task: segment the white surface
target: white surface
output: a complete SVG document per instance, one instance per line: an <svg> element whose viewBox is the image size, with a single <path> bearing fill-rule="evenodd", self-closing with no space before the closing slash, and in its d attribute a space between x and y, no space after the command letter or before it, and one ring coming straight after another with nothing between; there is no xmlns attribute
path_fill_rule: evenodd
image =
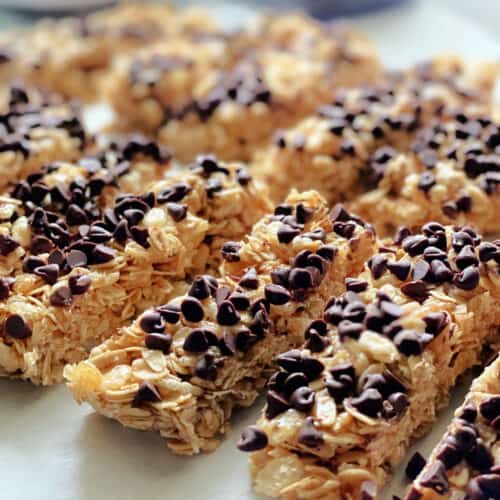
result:
<svg viewBox="0 0 500 500"><path fill-rule="evenodd" d="M242 427L255 421L261 406L258 402L253 409L239 412L233 422L233 428L220 448L214 454L188 458L178 458L169 453L158 436L122 428L119 424L93 414L88 407L76 407L65 387L37 388L22 382L0 380L0 500L135 500L142 499L161 500L236 499L257 500L250 487L245 455L234 448ZM496 58L500 52L496 41L465 20L429 3L414 5L356 21L379 46L385 61L392 66L402 66L444 51L454 51L469 57ZM459 404L467 388L463 383L456 393L450 410L444 414L429 436L413 448L428 453L446 425L453 408ZM390 499L392 494L402 494L405 486L401 468L382 497Z"/></svg>

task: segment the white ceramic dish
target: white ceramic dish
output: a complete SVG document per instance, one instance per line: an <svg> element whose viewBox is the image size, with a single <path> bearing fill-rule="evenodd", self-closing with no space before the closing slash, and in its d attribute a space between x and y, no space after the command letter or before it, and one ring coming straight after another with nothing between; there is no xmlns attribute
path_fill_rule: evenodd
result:
<svg viewBox="0 0 500 500"><path fill-rule="evenodd" d="M22 382L0 380L0 500L178 500L196 500L200 498L222 500L257 500L250 486L246 456L235 449L235 444L243 427L255 421L262 404L261 400L250 410L238 412L233 421L233 427L220 448L213 454L196 457L175 457L167 451L162 440L156 435L131 430L96 415L87 407L76 407L65 387L37 388ZM377 43L387 64L400 67L442 52L456 52L472 58L498 58L500 46L479 28L455 14L445 11L429 1L408 6L378 15L356 20L357 24ZM443 413L430 434L413 447L427 455L442 433L454 409L460 402L468 387L467 380L455 392L449 411ZM392 494L403 495L405 485L403 467L399 467L394 479L381 496L381 500L389 500ZM222 14L227 24L234 23L235 15L223 9ZM238 18L251 15L249 11L239 10ZM99 115L92 112L93 123L99 122Z"/></svg>

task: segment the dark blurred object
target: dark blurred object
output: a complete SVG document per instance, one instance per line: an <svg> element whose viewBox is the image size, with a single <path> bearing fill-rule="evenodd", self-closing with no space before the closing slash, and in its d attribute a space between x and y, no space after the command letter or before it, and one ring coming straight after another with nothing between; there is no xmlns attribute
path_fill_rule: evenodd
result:
<svg viewBox="0 0 500 500"><path fill-rule="evenodd" d="M310 14L318 18L327 19L334 17L345 16L367 13L390 6L406 2L408 0L275 0L271 2L263 0L259 0L258 3L266 7L291 9L296 8L300 8L305 10Z"/></svg>

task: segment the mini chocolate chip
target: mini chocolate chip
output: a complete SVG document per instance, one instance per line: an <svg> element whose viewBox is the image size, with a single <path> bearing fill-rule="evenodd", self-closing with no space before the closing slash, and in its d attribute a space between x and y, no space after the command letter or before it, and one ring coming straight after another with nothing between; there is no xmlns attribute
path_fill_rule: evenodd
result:
<svg viewBox="0 0 500 500"><path fill-rule="evenodd" d="M150 382L145 381L141 384L133 400L132 405L134 407L140 406L144 403L153 403L161 401L161 396L157 388Z"/></svg>
<svg viewBox="0 0 500 500"><path fill-rule="evenodd" d="M89 288L91 284L91 280L90 276L86 275L77 275L69 277L68 284L72 294L75 295L80 295L85 293Z"/></svg>
<svg viewBox="0 0 500 500"><path fill-rule="evenodd" d="M134 226L130 228L130 232L132 237L134 241L144 248L146 249L150 247L150 243L148 242L149 232L147 228L137 227L139 226Z"/></svg>
<svg viewBox="0 0 500 500"><path fill-rule="evenodd" d="M387 400L383 402L384 408L384 417L389 419L394 418L400 418L405 412L409 404L408 396L401 392L397 392L390 395Z"/></svg>
<svg viewBox="0 0 500 500"><path fill-rule="evenodd" d="M494 259L497 263L500 263L500 247L494 243L488 242L484 242L479 245L478 250L479 260L482 262L487 262Z"/></svg>
<svg viewBox="0 0 500 500"><path fill-rule="evenodd" d="M351 398L350 403L352 407L353 407L361 413L371 417L375 418L379 415L383 408L382 403L382 396L378 390L370 388L370 389L363 390L361 394L357 397Z"/></svg>
<svg viewBox="0 0 500 500"><path fill-rule="evenodd" d="M180 306L173 304L167 304L157 308L157 310L162 316L165 321L171 324L176 324L179 320L181 311Z"/></svg>
<svg viewBox="0 0 500 500"><path fill-rule="evenodd" d="M497 500L500 489L500 475L492 473L493 474L483 474L470 479L467 485L465 498L468 500L491 500L489 499Z"/></svg>
<svg viewBox="0 0 500 500"><path fill-rule="evenodd" d="M146 333L162 333L165 329L165 324L162 317L159 312L153 311L146 311L142 316L140 320L139 324L142 330Z"/></svg>
<svg viewBox="0 0 500 500"><path fill-rule="evenodd" d="M217 316L217 321L220 325L227 326L232 326L236 324L240 321L240 316L232 302L228 300L224 300L218 307Z"/></svg>
<svg viewBox="0 0 500 500"><path fill-rule="evenodd" d="M5 322L4 328L7 335L13 338L18 339L23 339L28 338L32 336L32 331L26 320L22 316L18 314L13 314L9 316Z"/></svg>
<svg viewBox="0 0 500 500"><path fill-rule="evenodd" d="M418 188L422 191L426 193L436 184L436 179L434 175L429 171L425 171L420 175L418 183Z"/></svg>
<svg viewBox="0 0 500 500"><path fill-rule="evenodd" d="M337 327L339 335L341 341L343 341L347 338L358 339L360 336L364 329L363 325L358 323L353 322L348 320L342 320Z"/></svg>
<svg viewBox="0 0 500 500"><path fill-rule="evenodd" d="M113 232L113 237L118 244L124 245L129 237L130 237L130 235L128 227L128 222L124 219L123 218L116 226Z"/></svg>
<svg viewBox="0 0 500 500"><path fill-rule="evenodd" d="M286 244L290 243L294 238L300 234L300 230L292 227L285 224L282 224L277 231L277 237L279 242Z"/></svg>
<svg viewBox="0 0 500 500"><path fill-rule="evenodd" d="M426 465L426 460L419 452L415 452L409 461L405 469L405 474L409 480L415 480L420 473Z"/></svg>
<svg viewBox="0 0 500 500"><path fill-rule="evenodd" d="M440 283L451 282L454 276L453 272L446 264L446 263L439 260L432 260L430 267L430 273L428 277L427 276L428 281L432 281L434 283Z"/></svg>
<svg viewBox="0 0 500 500"><path fill-rule="evenodd" d="M415 281L421 280L424 281L428 281L431 273L431 268L428 262L423 260L415 263L413 267L412 274L412 279Z"/></svg>
<svg viewBox="0 0 500 500"><path fill-rule="evenodd" d="M310 288L313 284L313 275L309 269L294 268L290 271L289 278L289 284L290 288L295 289L303 289Z"/></svg>
<svg viewBox="0 0 500 500"><path fill-rule="evenodd" d="M246 289L250 289L254 290L258 288L258 283L259 285L257 274L255 268L251 268L242 276L239 282L240 286Z"/></svg>
<svg viewBox="0 0 500 500"><path fill-rule="evenodd" d="M339 375L331 372L333 376L326 379L326 387L330 396L332 397L337 404L341 404L345 398L349 397L353 392L355 387L354 380L352 376L347 374L341 374Z"/></svg>
<svg viewBox="0 0 500 500"><path fill-rule="evenodd" d="M5 278L0 278L0 300L4 300L8 298L10 294L11 289L15 281L15 278L7 277L3 277Z"/></svg>
<svg viewBox="0 0 500 500"><path fill-rule="evenodd" d="M241 329L236 333L235 344L237 350L245 353L257 342L258 338L254 333L247 329Z"/></svg>
<svg viewBox="0 0 500 500"><path fill-rule="evenodd" d="M313 406L315 399L315 395L314 391L310 388L306 386L303 386L296 389L293 393L290 398L290 405L295 409L302 412L309 412Z"/></svg>
<svg viewBox="0 0 500 500"><path fill-rule="evenodd" d="M351 291L356 293L360 293L364 291L368 288L368 282L364 280L355 278L346 278L345 280L346 290Z"/></svg>
<svg viewBox="0 0 500 500"><path fill-rule="evenodd" d="M479 412L482 417L489 422L492 422L500 416L500 396L493 396L488 398L480 404L479 408Z"/></svg>
<svg viewBox="0 0 500 500"><path fill-rule="evenodd" d="M407 356L414 355L418 355L422 353L424 347L423 342L421 336L412 330L402 330L394 337L393 341L398 350L403 354Z"/></svg>
<svg viewBox="0 0 500 500"><path fill-rule="evenodd" d="M382 255L378 254L372 257L368 262L368 267L370 270L374 279L378 279L382 276L386 269L387 261L387 257Z"/></svg>
<svg viewBox="0 0 500 500"><path fill-rule="evenodd" d="M471 211L472 205L472 198L468 195L463 195L458 198L457 198L456 202L457 210L461 212L467 213Z"/></svg>
<svg viewBox="0 0 500 500"><path fill-rule="evenodd" d="M395 275L399 280L404 281L408 276L411 268L411 264L407 259L403 259L399 261L390 261L387 263L387 267L391 273Z"/></svg>
<svg viewBox="0 0 500 500"><path fill-rule="evenodd" d="M223 259L228 262L236 262L240 261L240 256L238 255L241 248L241 244L233 241L228 242L224 243L221 249L221 254Z"/></svg>
<svg viewBox="0 0 500 500"><path fill-rule="evenodd" d="M137 209L128 209L123 212L123 215L127 221L130 226L134 226L138 224L143 220L144 216L144 211ZM109 233L104 237L108 238L105 241L109 240L111 235ZM92 240L98 242L102 242L104 241L99 241L94 238L96 237L91 237ZM101 238L100 234L98 238Z"/></svg>
<svg viewBox="0 0 500 500"><path fill-rule="evenodd" d="M308 380L304 373L298 372L293 373L288 375L286 372L277 372L275 382L275 387L279 386L278 375L280 373L286 376L282 384L282 391L288 396L292 395L299 387L306 387L308 384Z"/></svg>
<svg viewBox="0 0 500 500"><path fill-rule="evenodd" d="M225 331L223 335L219 340L219 348L222 354L228 356L233 356L236 352L236 338L234 334L230 331Z"/></svg>
<svg viewBox="0 0 500 500"><path fill-rule="evenodd" d="M416 301L423 302L428 296L426 284L422 281L411 281L401 285L401 291L406 295L413 299L418 300Z"/></svg>
<svg viewBox="0 0 500 500"><path fill-rule="evenodd" d="M466 245L461 249L456 257L456 264L458 269L462 270L470 266L477 266L479 263L479 261L475 254L473 247L470 245Z"/></svg>
<svg viewBox="0 0 500 500"><path fill-rule="evenodd" d="M181 304L181 311L186 320L190 322L200 322L204 316L204 312L203 307L199 300L193 297L185 297Z"/></svg>
<svg viewBox="0 0 500 500"><path fill-rule="evenodd" d="M252 452L260 450L265 448L268 443L268 439L266 434L255 426L248 426L243 432L237 444L238 450L246 452Z"/></svg>
<svg viewBox="0 0 500 500"><path fill-rule="evenodd" d="M71 305L73 301L72 293L69 287L65 285L57 287L50 296L50 301L51 305L58 307L65 307Z"/></svg>
<svg viewBox="0 0 500 500"><path fill-rule="evenodd" d="M289 409L290 406L285 398L276 392L271 390L272 391L268 391L266 399L267 404L265 412L266 418L271 419L284 412Z"/></svg>
<svg viewBox="0 0 500 500"><path fill-rule="evenodd" d="M213 287L209 280L204 276L199 276L194 279L192 284L188 293L190 296L194 297L199 300L203 300L209 297L213 289Z"/></svg>
<svg viewBox="0 0 500 500"><path fill-rule="evenodd" d="M192 330L186 337L183 344L183 348L186 352L195 353L200 353L204 352L212 345L218 345L218 339L214 332L210 330L201 328L197 328Z"/></svg>
<svg viewBox="0 0 500 500"><path fill-rule="evenodd" d="M279 285L271 284L266 285L264 290L266 299L273 305L283 305L287 303L291 300L291 296L289 292L283 287Z"/></svg>
<svg viewBox="0 0 500 500"><path fill-rule="evenodd" d="M106 263L114 259L115 257L115 250L109 247L102 245L96 245L92 252L92 259L93 263L97 264Z"/></svg>
<svg viewBox="0 0 500 500"><path fill-rule="evenodd" d="M422 318L426 325L426 331L434 336L436 336L442 332L446 326L448 322L448 316L446 312L438 312L434 313L431 313Z"/></svg>
<svg viewBox="0 0 500 500"><path fill-rule="evenodd" d="M169 352L172 341L172 337L170 334L156 333L150 333L145 336L145 344L148 349L155 350L159 350L166 354Z"/></svg>
<svg viewBox="0 0 500 500"><path fill-rule="evenodd" d="M471 449L466 453L466 460L469 465L475 469L483 473L488 472L494 463L494 459L492 454L482 439L478 438L472 445Z"/></svg>
<svg viewBox="0 0 500 500"><path fill-rule="evenodd" d="M299 224L304 224L308 222L311 218L312 217L314 212L313 209L307 208L303 203L299 203L296 207L296 219Z"/></svg>
<svg viewBox="0 0 500 500"><path fill-rule="evenodd" d="M230 302L231 302L238 311L242 311L247 310L250 306L250 300L245 294L238 292L233 292L229 297Z"/></svg>
<svg viewBox="0 0 500 500"><path fill-rule="evenodd" d="M32 255L38 255L44 253L48 253L54 248L54 244L50 240L44 236L37 235L32 238L31 243L31 247L30 247Z"/></svg>
<svg viewBox="0 0 500 500"><path fill-rule="evenodd" d="M427 237L423 235L415 235L413 236L409 236L404 239L402 243L403 248L410 256L414 257L423 253L425 249L429 244L429 241Z"/></svg>
<svg viewBox="0 0 500 500"><path fill-rule="evenodd" d="M87 257L85 253L79 250L74 249L69 251L66 255L66 261L70 269L78 267L85 267L87 264Z"/></svg>
<svg viewBox="0 0 500 500"><path fill-rule="evenodd" d="M71 204L68 208L66 214L66 222L71 226L75 226L85 224L87 224L89 221L88 217L84 210L75 204Z"/></svg>
<svg viewBox="0 0 500 500"><path fill-rule="evenodd" d="M453 283L456 287L467 291L472 290L478 286L480 278L479 270L475 266L471 266L466 268L460 273L456 274L453 279Z"/></svg>
<svg viewBox="0 0 500 500"><path fill-rule="evenodd" d="M397 228L397 230L394 239L394 244L398 245L402 243L407 237L411 235L410 229L404 226Z"/></svg>
<svg viewBox="0 0 500 500"><path fill-rule="evenodd" d="M469 404L465 406L464 406L458 415L458 417L470 423L474 423L477 417L477 411L474 405L473 404Z"/></svg>
<svg viewBox="0 0 500 500"><path fill-rule="evenodd" d="M204 380L215 381L217 377L217 368L214 356L210 353L205 354L196 362L194 370L196 376Z"/></svg>
<svg viewBox="0 0 500 500"><path fill-rule="evenodd" d="M51 284L56 283L59 275L59 266L56 264L49 264L42 266L38 267L34 270L34 274L41 277L46 283Z"/></svg>
<svg viewBox="0 0 500 500"><path fill-rule="evenodd" d="M65 261L65 259L64 255L61 250L57 249L56 249L50 253L47 260L48 264L57 264L61 270Z"/></svg>
<svg viewBox="0 0 500 500"><path fill-rule="evenodd" d="M316 254L327 260L331 262L334 260L338 250L335 246L331 245L322 245L316 252Z"/></svg>
<svg viewBox="0 0 500 500"><path fill-rule="evenodd" d="M277 205L274 211L274 215L284 215L282 216L292 215L293 211L293 207L291 205L287 204L279 204L281 205Z"/></svg>
<svg viewBox="0 0 500 500"><path fill-rule="evenodd" d="M310 448L319 448L324 443L324 439L320 431L317 430L315 426L313 417L306 417L306 418L298 434L298 442L303 445Z"/></svg>
<svg viewBox="0 0 500 500"><path fill-rule="evenodd" d="M458 214L458 209L455 202L450 201L443 204L442 203L441 209L443 213L443 214L452 219L456 218Z"/></svg>
<svg viewBox="0 0 500 500"><path fill-rule="evenodd" d="M431 488L439 494L441 495L449 491L449 485L446 470L444 464L438 460L431 464L428 469L424 471L420 479L420 484L425 487Z"/></svg>
<svg viewBox="0 0 500 500"><path fill-rule="evenodd" d="M167 203L167 210L169 214L175 222L179 222L181 221L186 217L187 213L187 205L170 202L171 203Z"/></svg>
<svg viewBox="0 0 500 500"><path fill-rule="evenodd" d="M37 268L45 265L45 261L42 259L38 257L32 256L27 256L23 261L22 268L23 272L28 273L34 273L35 269Z"/></svg>

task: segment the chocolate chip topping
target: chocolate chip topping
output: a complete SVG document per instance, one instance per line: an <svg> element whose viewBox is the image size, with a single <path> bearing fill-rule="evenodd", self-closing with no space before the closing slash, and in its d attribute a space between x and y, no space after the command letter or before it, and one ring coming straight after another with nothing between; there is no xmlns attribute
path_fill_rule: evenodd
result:
<svg viewBox="0 0 500 500"><path fill-rule="evenodd" d="M266 418L271 419L284 412L289 409L289 405L287 400L281 395L277 391L270 390L267 394L266 400L267 404L265 412Z"/></svg>
<svg viewBox="0 0 500 500"><path fill-rule="evenodd" d="M449 491L449 485L446 470L444 464L438 460L429 466L428 470L425 470L420 479L420 484L425 487L431 488L439 494L441 495Z"/></svg>
<svg viewBox="0 0 500 500"><path fill-rule="evenodd" d="M238 449L245 452L252 452L260 450L265 448L268 443L268 439L266 434L255 426L248 426L243 432L237 444Z"/></svg>
<svg viewBox="0 0 500 500"><path fill-rule="evenodd" d="M200 322L204 316L204 312L203 307L199 300L193 297L188 296L182 301L181 306L181 311L186 320L190 322Z"/></svg>
<svg viewBox="0 0 500 500"><path fill-rule="evenodd" d="M296 389L292 394L290 398L290 405L295 409L302 412L309 412L312 408L314 404L315 399L315 395L314 391L310 388L306 386L303 386Z"/></svg>
<svg viewBox="0 0 500 500"><path fill-rule="evenodd" d="M140 319L139 324L142 330L147 333L162 333L165 329L165 324L163 319L160 313L155 311L146 311Z"/></svg>
<svg viewBox="0 0 500 500"><path fill-rule="evenodd" d="M16 339L24 339L28 338L32 336L32 331L30 327L26 321L21 315L17 314L13 314L8 317L6 321L4 327L6 335Z"/></svg>
<svg viewBox="0 0 500 500"><path fill-rule="evenodd" d="M253 290L257 289L259 284L258 279L257 273L255 269L256 268L251 268L242 276L239 282L239 285L244 288Z"/></svg>
<svg viewBox="0 0 500 500"><path fill-rule="evenodd" d="M161 396L157 388L150 382L146 381L141 384L133 400L132 405L135 407L140 406L145 403L153 403L161 401Z"/></svg>
<svg viewBox="0 0 500 500"><path fill-rule="evenodd" d="M283 305L287 303L291 300L291 296L289 292L282 286L273 284L270 284L265 286L265 297L271 304L276 305Z"/></svg>
<svg viewBox="0 0 500 500"><path fill-rule="evenodd" d="M218 339L215 333L211 330L203 328L197 328L192 330L187 336L184 341L183 348L186 352L195 353L201 353L206 351L212 345L218 345Z"/></svg>
<svg viewBox="0 0 500 500"><path fill-rule="evenodd" d="M480 278L479 270L474 266L469 266L460 273L456 274L453 279L453 284L458 288L468 291L472 290L478 286Z"/></svg>
<svg viewBox="0 0 500 500"><path fill-rule="evenodd" d="M311 417L306 417L306 418L298 434L298 442L303 445L309 448L318 448L323 445L324 439L320 431L316 429L314 423L314 419Z"/></svg>
<svg viewBox="0 0 500 500"><path fill-rule="evenodd" d="M66 307L72 304L73 300L73 296L69 286L63 285L53 290L52 294L50 296L50 301L51 305L58 307Z"/></svg>
<svg viewBox="0 0 500 500"><path fill-rule="evenodd" d="M415 452L410 459L405 469L405 474L409 480L415 480L420 473L426 465L426 460L419 452Z"/></svg>

